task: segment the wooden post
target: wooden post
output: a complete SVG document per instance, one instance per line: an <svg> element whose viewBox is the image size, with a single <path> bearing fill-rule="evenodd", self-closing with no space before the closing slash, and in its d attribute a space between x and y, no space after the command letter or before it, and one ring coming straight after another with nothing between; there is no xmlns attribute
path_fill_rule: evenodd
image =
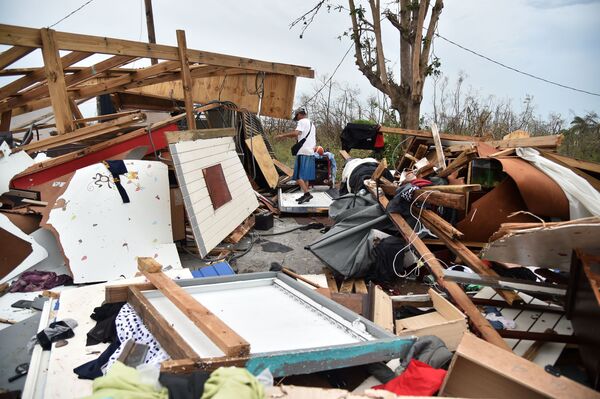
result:
<svg viewBox="0 0 600 399"><path fill-rule="evenodd" d="M186 38L184 30L177 30L177 36L179 56L181 61L181 75L185 106L188 129L196 129L194 114L193 116L193 102L191 90L193 85L188 62Z"/></svg>
<svg viewBox="0 0 600 399"><path fill-rule="evenodd" d="M12 110L7 110L0 115L0 132L9 131L10 131L10 126L11 120Z"/></svg>
<svg viewBox="0 0 600 399"><path fill-rule="evenodd" d="M55 38L55 31L46 28L42 28L40 32L43 46L42 51L45 70L49 92L56 123L57 130L59 134L64 134L74 130L73 119L71 113L62 65L58 49Z"/></svg>
<svg viewBox="0 0 600 399"><path fill-rule="evenodd" d="M147 27L148 35L148 39L149 43L154 44L156 43L156 39L155 32L153 16L152 4L152 0L145 0L145 8ZM154 65L158 63L158 60L155 58L151 58L151 64Z"/></svg>

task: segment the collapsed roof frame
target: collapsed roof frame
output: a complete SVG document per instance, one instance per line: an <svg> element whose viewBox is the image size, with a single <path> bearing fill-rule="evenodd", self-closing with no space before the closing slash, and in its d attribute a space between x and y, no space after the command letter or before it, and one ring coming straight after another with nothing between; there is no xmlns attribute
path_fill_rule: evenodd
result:
<svg viewBox="0 0 600 399"><path fill-rule="evenodd" d="M244 74L264 74L289 77L294 85L287 85L286 89L295 87L295 77L314 78L314 71L308 67L264 61L191 49L187 48L184 30L177 30L178 47L104 37L61 32L46 28L38 29L0 24L0 44L14 46L0 54L0 76L23 74L22 77L0 88L0 131L9 131L11 117L49 106L53 107L58 134L65 134L76 130L74 120L79 113L75 100L92 98L96 96L165 82L182 81L188 121L191 126L193 119L192 80L198 78ZM39 48L43 53L44 67L6 70L10 65ZM96 53L113 56L88 67L78 68L72 66ZM135 69L121 67L141 58L159 59L163 61L145 68ZM59 50L71 51L61 57ZM90 84L94 79L97 84Z"/></svg>

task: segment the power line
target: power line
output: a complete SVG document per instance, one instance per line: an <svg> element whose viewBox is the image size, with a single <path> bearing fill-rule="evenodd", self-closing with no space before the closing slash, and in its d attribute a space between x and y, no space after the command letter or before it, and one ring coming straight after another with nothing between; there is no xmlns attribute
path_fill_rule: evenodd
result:
<svg viewBox="0 0 600 399"><path fill-rule="evenodd" d="M311 102L327 85L333 78L345 59L354 45L352 42L350 46L334 70L331 75L323 85L309 100L305 101L303 106L304 106Z"/></svg>
<svg viewBox="0 0 600 399"><path fill-rule="evenodd" d="M438 37L466 51L484 59L505 68L526 76L560 87L574 91L600 97L600 94L580 89L566 85L543 78L507 65L463 46L435 32L434 34Z"/></svg>
<svg viewBox="0 0 600 399"><path fill-rule="evenodd" d="M48 28L51 28L68 18L86 6L94 0L89 0L86 2L78 8L73 11L55 23L49 26Z"/></svg>

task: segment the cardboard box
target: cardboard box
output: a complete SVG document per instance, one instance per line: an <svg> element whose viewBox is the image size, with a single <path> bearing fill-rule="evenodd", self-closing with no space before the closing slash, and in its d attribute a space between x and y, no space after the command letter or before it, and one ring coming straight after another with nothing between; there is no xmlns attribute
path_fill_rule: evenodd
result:
<svg viewBox="0 0 600 399"><path fill-rule="evenodd" d="M183 240L186 238L185 229L185 210L181 191L179 187L171 187L170 190L171 214L173 237L173 241Z"/></svg>
<svg viewBox="0 0 600 399"><path fill-rule="evenodd" d="M449 350L452 351L456 350L464 334L468 329L466 318L464 314L448 301L431 288L428 293L432 300L435 312L425 314L398 320L396 320L396 335L401 336L417 336L434 335L442 339Z"/></svg>

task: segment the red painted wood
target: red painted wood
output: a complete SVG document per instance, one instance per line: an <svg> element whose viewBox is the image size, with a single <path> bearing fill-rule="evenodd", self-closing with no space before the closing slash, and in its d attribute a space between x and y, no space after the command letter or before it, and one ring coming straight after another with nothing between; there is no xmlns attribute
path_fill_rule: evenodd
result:
<svg viewBox="0 0 600 399"><path fill-rule="evenodd" d="M115 156L129 151L137 147L146 146L148 149L146 154L153 153L154 149L147 133L127 141L115 145L64 163L33 172L15 179L11 182L11 186L16 189L26 189L58 178L79 169L111 158ZM152 141L157 151L168 146L164 133L168 131L178 131L177 125L175 123L152 131Z"/></svg>

